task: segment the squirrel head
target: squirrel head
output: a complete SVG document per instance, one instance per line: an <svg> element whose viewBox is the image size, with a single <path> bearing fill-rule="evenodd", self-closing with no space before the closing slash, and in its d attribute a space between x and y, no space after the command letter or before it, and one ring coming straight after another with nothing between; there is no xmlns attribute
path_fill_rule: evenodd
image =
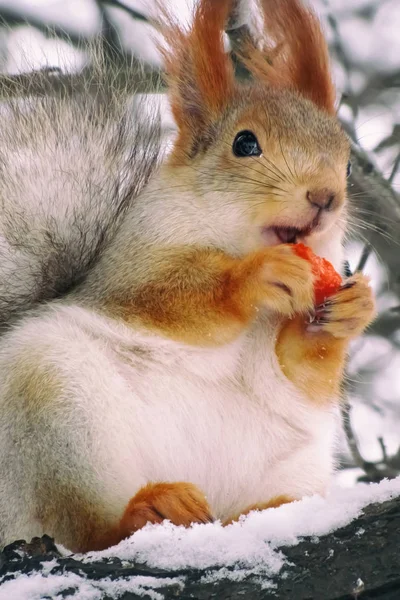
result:
<svg viewBox="0 0 400 600"><path fill-rule="evenodd" d="M340 245L345 222L346 184L349 166L349 140L336 119L335 92L330 73L328 49L316 15L298 0L260 0L264 21L264 40L259 46L244 44L242 60L252 77L245 82L236 81L232 61L224 47L224 31L231 9L231 0L200 0L194 14L192 26L187 31L165 14L168 23L163 33L168 45L163 50L171 107L179 131L165 169L174 184L170 192L196 204L198 228L203 228L204 240L239 253L257 249L261 246L302 240L324 255L324 246L333 235ZM207 215L210 222L207 235Z"/></svg>

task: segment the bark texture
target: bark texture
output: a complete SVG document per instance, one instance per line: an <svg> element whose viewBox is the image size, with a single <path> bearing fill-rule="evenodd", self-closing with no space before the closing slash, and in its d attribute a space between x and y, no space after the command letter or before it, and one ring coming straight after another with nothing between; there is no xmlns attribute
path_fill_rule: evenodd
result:
<svg viewBox="0 0 400 600"><path fill-rule="evenodd" d="M277 577L270 581L275 585L275 589L262 589L259 578L251 577L241 582L234 582L224 578L216 583L202 583L201 579L206 574L212 573L215 569L169 571L151 568L143 564L127 563L116 558L101 562L83 563L74 556L61 557L52 539L47 536L33 539L31 543L18 541L6 547L0 555L0 583L23 573L28 574L46 569L46 561L56 558L56 565L51 569L51 574L74 573L84 576L90 580L133 578L137 576L151 576L162 580L167 577L181 577L185 585L163 585L155 590L166 600L177 598L195 600L363 600L375 599L390 600L400 600L400 498L382 503L368 506L360 517L345 527L317 539L304 538L297 546L280 548L289 561ZM149 587L149 593L139 594L127 593L119 596L119 600L149 599L154 598ZM79 587L75 591L70 587L56 597L79 598ZM103 595L104 600L111 600L111 596Z"/></svg>

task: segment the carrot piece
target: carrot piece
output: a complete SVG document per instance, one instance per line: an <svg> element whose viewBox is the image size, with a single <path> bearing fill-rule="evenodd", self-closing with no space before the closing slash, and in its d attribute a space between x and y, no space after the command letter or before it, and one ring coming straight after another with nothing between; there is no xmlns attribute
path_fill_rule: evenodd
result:
<svg viewBox="0 0 400 600"><path fill-rule="evenodd" d="M292 246L297 255L307 260L311 263L313 274L315 278L314 284L315 302L317 306L321 304L329 297L336 293L339 289L342 283L342 279L339 273L336 272L332 264L327 260L314 254L312 250L304 244L299 243Z"/></svg>

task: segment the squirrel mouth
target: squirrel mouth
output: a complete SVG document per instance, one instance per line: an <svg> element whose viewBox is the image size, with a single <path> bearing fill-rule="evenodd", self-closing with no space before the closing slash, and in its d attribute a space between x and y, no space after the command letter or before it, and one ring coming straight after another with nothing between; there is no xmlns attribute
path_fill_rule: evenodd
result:
<svg viewBox="0 0 400 600"><path fill-rule="evenodd" d="M271 229L282 243L295 244L299 235L300 237L301 230L294 228L285 228L275 227Z"/></svg>
<svg viewBox="0 0 400 600"><path fill-rule="evenodd" d="M308 236L318 227L319 223L319 214L315 219L305 227L301 228L291 227L271 227L270 231L271 230L275 235L281 243L292 244L296 244L299 238L303 239Z"/></svg>
<svg viewBox="0 0 400 600"><path fill-rule="evenodd" d="M320 223L319 214L309 224L301 228L299 227L271 226L262 228L261 232L264 244L268 246L280 244L295 244L300 241L303 242L311 233L319 228Z"/></svg>
<svg viewBox="0 0 400 600"><path fill-rule="evenodd" d="M298 242L298 238L303 238L309 235L314 228L312 224L305 228L301 229L292 227L273 227L272 230L280 241L281 243L294 244Z"/></svg>

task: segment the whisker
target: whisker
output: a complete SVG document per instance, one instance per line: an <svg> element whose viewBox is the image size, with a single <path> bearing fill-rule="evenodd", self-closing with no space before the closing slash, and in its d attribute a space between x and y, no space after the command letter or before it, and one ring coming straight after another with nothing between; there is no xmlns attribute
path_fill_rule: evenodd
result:
<svg viewBox="0 0 400 600"><path fill-rule="evenodd" d="M363 223L358 222L352 223L352 227L353 226L364 231L373 231L378 234L380 235L389 242L395 244L396 246L400 246L400 242L398 241L392 236L383 231L378 227L377 227L370 223Z"/></svg>
<svg viewBox="0 0 400 600"><path fill-rule="evenodd" d="M375 247L370 241L361 231L357 231L357 236L364 244L368 244L371 248L380 263L384 266L384 262L381 255ZM340 226L344 224L340 220L338 223L344 233L345 237L345 241L349 241L353 239L345 228L344 228Z"/></svg>
<svg viewBox="0 0 400 600"><path fill-rule="evenodd" d="M285 162L287 168L291 176L291 181L295 186L294 176L292 171L291 170L284 154L281 142L281 138L279 136L279 143L282 155Z"/></svg>
<svg viewBox="0 0 400 600"><path fill-rule="evenodd" d="M280 169L269 159L267 157L264 153L263 155L262 153L261 160L267 163L270 167L273 173L283 181L285 181L288 179L284 172Z"/></svg>
<svg viewBox="0 0 400 600"><path fill-rule="evenodd" d="M273 178L269 175L268 177L272 180L274 180L278 183L281 181L285 181L285 177L280 177L276 171L270 168L266 167L263 168L270 172L278 179ZM258 161L261 159L266 158L262 155L258 157L253 157L254 161ZM238 164L236 160L231 158L227 159L236 166ZM252 169L257 172L261 175L265 175L264 171L259 171L255 169ZM243 164L246 168L250 168L248 164L244 165L244 162ZM226 141L225 143L228 147L229 144Z"/></svg>
<svg viewBox="0 0 400 600"><path fill-rule="evenodd" d="M248 164L244 165L243 163L243 167L246 169L248 169L258 174L258 175L265 176L265 174L264 172L257 169L250 167ZM277 179L273 177L271 177L268 173L268 180L275 181L273 182L280 183L281 181L285 181L281 178ZM234 160L230 159L228 159L228 160L236 166L236 162Z"/></svg>
<svg viewBox="0 0 400 600"><path fill-rule="evenodd" d="M393 225L396 221L390 218L380 214L376 211L368 209L364 209L360 207L353 207L350 212L351 217L353 215L353 211L361 214L367 216L371 216L376 217L380 221L385 221L390 224ZM357 215L355 215L356 217L357 219Z"/></svg>
<svg viewBox="0 0 400 600"><path fill-rule="evenodd" d="M242 182L242 181L251 183L256 186L262 189L269 190L277 190L283 192L284 194L288 191L282 188L273 185L269 185L265 182L255 179L246 175L231 173L230 176L231 181L238 182ZM193 165L190 165L190 168L194 170L200 174L209 175L209 171L204 171ZM221 169L220 172L226 175L226 172ZM226 193L226 188L224 190Z"/></svg>

